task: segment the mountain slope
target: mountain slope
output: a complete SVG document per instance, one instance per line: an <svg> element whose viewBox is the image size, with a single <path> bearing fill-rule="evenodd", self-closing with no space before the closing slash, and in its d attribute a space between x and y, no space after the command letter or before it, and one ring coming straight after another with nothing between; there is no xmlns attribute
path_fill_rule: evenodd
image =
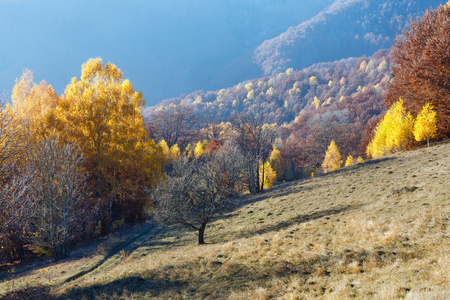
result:
<svg viewBox="0 0 450 300"><path fill-rule="evenodd" d="M255 50L254 58L266 75L272 74L283 71L289 67L300 69L315 63L323 61L330 61L353 56L371 55L379 49L390 47L397 33L400 34L405 25L409 24L409 19L422 16L426 9L437 7L441 4L445 4L446 0L382 0L337 0L330 7L311 19L289 29L280 35L264 42Z"/></svg>
<svg viewBox="0 0 450 300"><path fill-rule="evenodd" d="M401 153L346 168L312 179L280 185L260 195L242 196L237 209L209 225L206 232L207 245L195 246L195 232L177 227L167 228L155 238L151 235L145 244L131 253L124 253L120 262L92 276L82 278L63 286L54 286L51 290L41 287L54 276L80 263L76 260L47 268L42 278L27 282L28 291L44 293L46 297L56 296L60 299L130 299L143 298L172 299L196 298L203 299L300 299L345 299L349 298L370 299L447 299L450 295L450 226L450 172L450 142ZM0 283L0 295L11 288L11 281ZM16 278L16 286L25 281L26 278ZM36 276L43 271L37 270L28 276Z"/></svg>

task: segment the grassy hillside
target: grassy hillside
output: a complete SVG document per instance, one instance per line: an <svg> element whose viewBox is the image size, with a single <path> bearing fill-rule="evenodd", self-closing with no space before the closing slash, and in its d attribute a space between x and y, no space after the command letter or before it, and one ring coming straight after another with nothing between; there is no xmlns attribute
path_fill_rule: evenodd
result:
<svg viewBox="0 0 450 300"><path fill-rule="evenodd" d="M34 299L53 296L62 299L137 299L142 298L179 299L189 298L200 299L335 299L358 298L391 299L399 298L416 299L450 299L450 195L450 142L435 146L397 154L339 170L313 179L280 185L263 194L240 197L237 209L212 223L206 230L207 245L197 246L194 232L176 227L161 230L153 228L147 238L138 239L139 245L122 250L98 270L67 283L56 281L61 274L75 274L98 257L99 251L94 255L57 264L23 274L21 278L6 280L0 283L0 295L18 289L23 291L9 294L9 298L32 295Z"/></svg>

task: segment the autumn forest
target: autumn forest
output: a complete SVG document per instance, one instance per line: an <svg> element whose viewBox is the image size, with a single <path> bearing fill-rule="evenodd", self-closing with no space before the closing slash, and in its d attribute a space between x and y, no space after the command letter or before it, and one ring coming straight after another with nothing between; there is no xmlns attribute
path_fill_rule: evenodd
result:
<svg viewBox="0 0 450 300"><path fill-rule="evenodd" d="M289 69L270 76L242 82L234 86L214 91L198 91L166 100L156 106L145 108L145 95L136 91L131 83L117 66L100 58L89 59L81 67L80 78L74 77L59 97L48 82L35 83L31 70L25 70L21 78L17 79L10 99L3 99L0 116L0 264L26 260L41 255L47 255L56 260L67 258L73 245L109 234L129 224L150 220L166 225L179 224L197 231L199 245L207 239L207 225L216 217L233 207L235 197L244 193L257 194L279 183L314 177L388 154L417 147L426 147L450 136L450 34L450 7L448 3L434 10L430 9L399 36L391 49L378 50L374 55L316 64L301 70Z"/></svg>

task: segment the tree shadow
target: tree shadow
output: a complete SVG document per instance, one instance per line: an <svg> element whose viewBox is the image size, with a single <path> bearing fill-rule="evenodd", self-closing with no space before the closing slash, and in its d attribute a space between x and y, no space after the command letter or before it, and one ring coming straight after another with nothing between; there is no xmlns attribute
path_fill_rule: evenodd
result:
<svg viewBox="0 0 450 300"><path fill-rule="evenodd" d="M178 295L182 289L186 287L187 282L166 280L151 278L143 278L139 276L131 276L129 277L123 278L104 284L98 284L86 287L72 289L60 296L52 298L57 300L68 299L96 299L100 298L105 299L121 299L126 298L131 295L146 295L142 298L156 297L159 296L163 293L167 294L171 292Z"/></svg>
<svg viewBox="0 0 450 300"><path fill-rule="evenodd" d="M305 282L311 274L317 274L318 269L323 277L328 277L332 273L340 273L345 272L356 263L361 272L365 271L364 262L371 261L371 267L380 267L384 265L393 263L399 259L405 260L414 258L409 251L398 249L392 251L385 249L357 250L346 249L338 253L316 255L301 259L296 259L291 262L283 260L273 260L260 264L259 262L245 263L238 261L230 261L226 255L219 255L215 258L205 259L201 257L195 261L183 263L179 265L169 265L159 269L150 270L142 277L138 275L123 278L104 284L98 284L87 287L76 287L59 296L47 299L108 299L165 297L169 299L181 299L188 298L203 299L207 298L211 299L226 298L234 291L241 291L253 286L263 286L265 282L278 279L284 281L291 276L303 277ZM189 273L188 280L177 280L178 272Z"/></svg>
<svg viewBox="0 0 450 300"><path fill-rule="evenodd" d="M309 214L299 215L288 220L256 230L252 231L248 231L244 233L242 233L240 237L244 237L247 238L252 236L259 235L274 231L279 231L287 228L293 225L299 224L313 220L324 218L362 207L367 204L359 204L357 205L350 205L334 207L329 209L323 210Z"/></svg>

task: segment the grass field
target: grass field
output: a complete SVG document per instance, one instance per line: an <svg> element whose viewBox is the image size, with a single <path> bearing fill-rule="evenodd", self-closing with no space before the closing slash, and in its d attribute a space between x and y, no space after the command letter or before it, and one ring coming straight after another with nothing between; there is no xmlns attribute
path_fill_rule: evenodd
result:
<svg viewBox="0 0 450 300"><path fill-rule="evenodd" d="M260 195L248 195L240 198L237 209L210 224L205 231L206 245L196 246L196 232L178 227L150 230L149 234L137 239L134 247L119 251L96 270L65 284L63 278L72 275L104 258L100 246L89 255L27 272L0 282L0 295L8 299L19 299L33 294L33 299L46 298L69 299L137 299L145 298L172 299L344 299L352 298L377 299L450 299L450 143L443 143L435 146L401 153L349 167L316 178L280 185Z"/></svg>

